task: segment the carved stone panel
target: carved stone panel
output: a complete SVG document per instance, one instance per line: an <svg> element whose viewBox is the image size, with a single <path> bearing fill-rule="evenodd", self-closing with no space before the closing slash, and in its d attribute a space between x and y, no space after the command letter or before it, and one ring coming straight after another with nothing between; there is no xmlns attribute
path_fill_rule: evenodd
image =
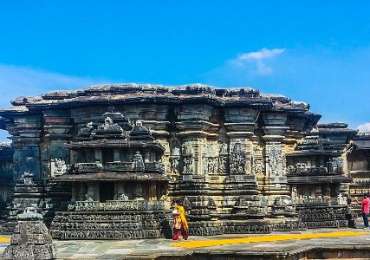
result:
<svg viewBox="0 0 370 260"><path fill-rule="evenodd" d="M192 144L189 140L189 142L185 142L182 146L183 168L183 174L193 174L194 172L194 164L195 166L194 159L194 150L192 146Z"/></svg>
<svg viewBox="0 0 370 260"><path fill-rule="evenodd" d="M50 160L50 167L51 177L54 177L62 175L66 173L67 171L67 167L66 163L63 159L55 158Z"/></svg>
<svg viewBox="0 0 370 260"><path fill-rule="evenodd" d="M252 172L257 176L263 176L265 173L265 168L263 154L263 148L258 144L254 144L253 147L253 163Z"/></svg>
<svg viewBox="0 0 370 260"><path fill-rule="evenodd" d="M228 170L229 160L228 148L228 144L223 142L219 142L219 149L218 166L218 170L220 174L226 174Z"/></svg>
<svg viewBox="0 0 370 260"><path fill-rule="evenodd" d="M203 171L204 175L211 174L217 174L218 172L218 147L217 143L213 142L210 142L205 145L206 146L204 150L203 157Z"/></svg>
<svg viewBox="0 0 370 260"><path fill-rule="evenodd" d="M239 142L237 142L233 144L230 151L230 174L232 175L245 174L245 170L246 158L245 150L242 148L242 144Z"/></svg>
<svg viewBox="0 0 370 260"><path fill-rule="evenodd" d="M275 181L279 182L280 177L286 176L286 160L283 149L283 145L280 143L273 142L270 142L266 143L266 155L265 153L266 159L266 168L267 176L272 180L270 181Z"/></svg>

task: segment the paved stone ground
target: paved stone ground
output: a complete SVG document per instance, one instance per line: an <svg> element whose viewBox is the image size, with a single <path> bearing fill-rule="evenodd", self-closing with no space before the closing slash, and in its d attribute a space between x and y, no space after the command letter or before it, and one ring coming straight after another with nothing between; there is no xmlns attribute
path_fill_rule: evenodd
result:
<svg viewBox="0 0 370 260"><path fill-rule="evenodd" d="M265 235L225 235L210 237L190 237L188 241L174 242L167 239L157 239L118 241L54 241L57 249L57 259L154 259L159 256L180 256L189 255L193 253L201 253L223 254L232 252L244 255L259 255L289 253L294 253L313 248L347 248L352 250L355 248L366 248L369 254L360 259L370 259L370 229L319 229L299 232L281 233L276 233ZM0 236L0 254L9 242L9 237L4 236Z"/></svg>
<svg viewBox="0 0 370 260"><path fill-rule="evenodd" d="M56 241L57 252L57 256L63 259L123 259L124 257L141 259L145 258L149 259L153 259L158 256L180 256L192 254L193 252L202 253L212 252L212 254L230 252L241 252L245 254L259 255L262 254L304 250L314 247L336 248L337 247L370 246L370 230L353 230L348 229L340 230L321 230L323 229L300 232L282 233L277 233L266 235L226 235L210 237L190 237L188 241L177 243L167 239L145 240L117 241ZM317 238L303 240L297 239L297 235L305 235L308 234L315 234ZM217 243L220 245L212 246L208 246L210 242ZM329 233L334 236L330 238L326 237ZM187 244L191 244L189 249ZM288 236L292 236L291 240ZM370 259L370 254L367 258ZM281 238L282 235L286 237Z"/></svg>

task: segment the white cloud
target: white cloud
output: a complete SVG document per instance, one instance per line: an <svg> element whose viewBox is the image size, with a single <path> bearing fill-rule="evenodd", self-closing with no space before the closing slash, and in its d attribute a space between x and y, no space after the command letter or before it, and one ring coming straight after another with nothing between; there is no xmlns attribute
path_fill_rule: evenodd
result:
<svg viewBox="0 0 370 260"><path fill-rule="evenodd" d="M285 49L278 48L270 49L263 48L262 50L251 52L243 53L239 55L234 59L232 61L233 64L244 67L250 64L254 64L255 66L256 73L260 75L267 75L272 74L273 70L267 63L266 60L268 60L279 56L285 52Z"/></svg>
<svg viewBox="0 0 370 260"><path fill-rule="evenodd" d="M366 133L370 133L370 122L366 123L365 123L358 126L357 128L359 131L360 132Z"/></svg>
<svg viewBox="0 0 370 260"><path fill-rule="evenodd" d="M286 50L277 48L273 49L268 49L264 48L260 50L255 52L251 52L240 54L238 57L239 60L247 60L245 61L254 60L261 60L269 58L272 58L280 55Z"/></svg>

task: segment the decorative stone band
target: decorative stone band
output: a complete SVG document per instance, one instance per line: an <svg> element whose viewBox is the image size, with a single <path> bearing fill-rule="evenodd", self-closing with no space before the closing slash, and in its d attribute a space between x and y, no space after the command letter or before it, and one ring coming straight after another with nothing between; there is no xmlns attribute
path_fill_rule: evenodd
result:
<svg viewBox="0 0 370 260"><path fill-rule="evenodd" d="M103 165L99 163L78 163L74 165L74 172L79 173L84 173L99 172L103 170L107 171L120 172L135 172L139 171L136 166L135 162L108 162ZM146 162L145 161L144 166L141 170L151 172L158 172L162 173L164 169L163 164L162 164L158 162Z"/></svg>
<svg viewBox="0 0 370 260"><path fill-rule="evenodd" d="M75 204L71 204L68 206L69 210L80 211L120 211L124 210L131 211L162 211L164 208L164 203L161 201L156 201L150 202L142 200L130 200L126 201L120 200L109 200L105 202L91 201L76 201Z"/></svg>
<svg viewBox="0 0 370 260"><path fill-rule="evenodd" d="M306 198L302 198L296 199L295 203L296 203L297 206L336 206L341 205L339 206L344 206L347 204L346 203L342 197L336 198L329 198L313 197L310 197Z"/></svg>
<svg viewBox="0 0 370 260"><path fill-rule="evenodd" d="M334 169L322 166L318 166L320 167L308 167L302 168L292 167L288 167L288 171L287 175L299 175L297 176L304 175L330 175L343 174L343 170L339 168L336 168Z"/></svg>

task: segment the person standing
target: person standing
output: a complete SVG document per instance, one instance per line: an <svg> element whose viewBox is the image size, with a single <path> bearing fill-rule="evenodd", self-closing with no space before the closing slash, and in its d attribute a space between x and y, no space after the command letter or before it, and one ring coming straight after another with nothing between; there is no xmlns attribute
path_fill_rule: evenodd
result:
<svg viewBox="0 0 370 260"><path fill-rule="evenodd" d="M370 210L370 203L369 194L364 194L364 197L361 203L361 210L364 224L365 228L367 228L369 227L368 222L368 218Z"/></svg>
<svg viewBox="0 0 370 260"><path fill-rule="evenodd" d="M173 215L173 235L172 239L177 241L180 237L180 234L186 241L188 237L188 228L189 230L188 223L186 217L185 208L181 205L180 201L175 201L174 204L174 209L172 213Z"/></svg>

